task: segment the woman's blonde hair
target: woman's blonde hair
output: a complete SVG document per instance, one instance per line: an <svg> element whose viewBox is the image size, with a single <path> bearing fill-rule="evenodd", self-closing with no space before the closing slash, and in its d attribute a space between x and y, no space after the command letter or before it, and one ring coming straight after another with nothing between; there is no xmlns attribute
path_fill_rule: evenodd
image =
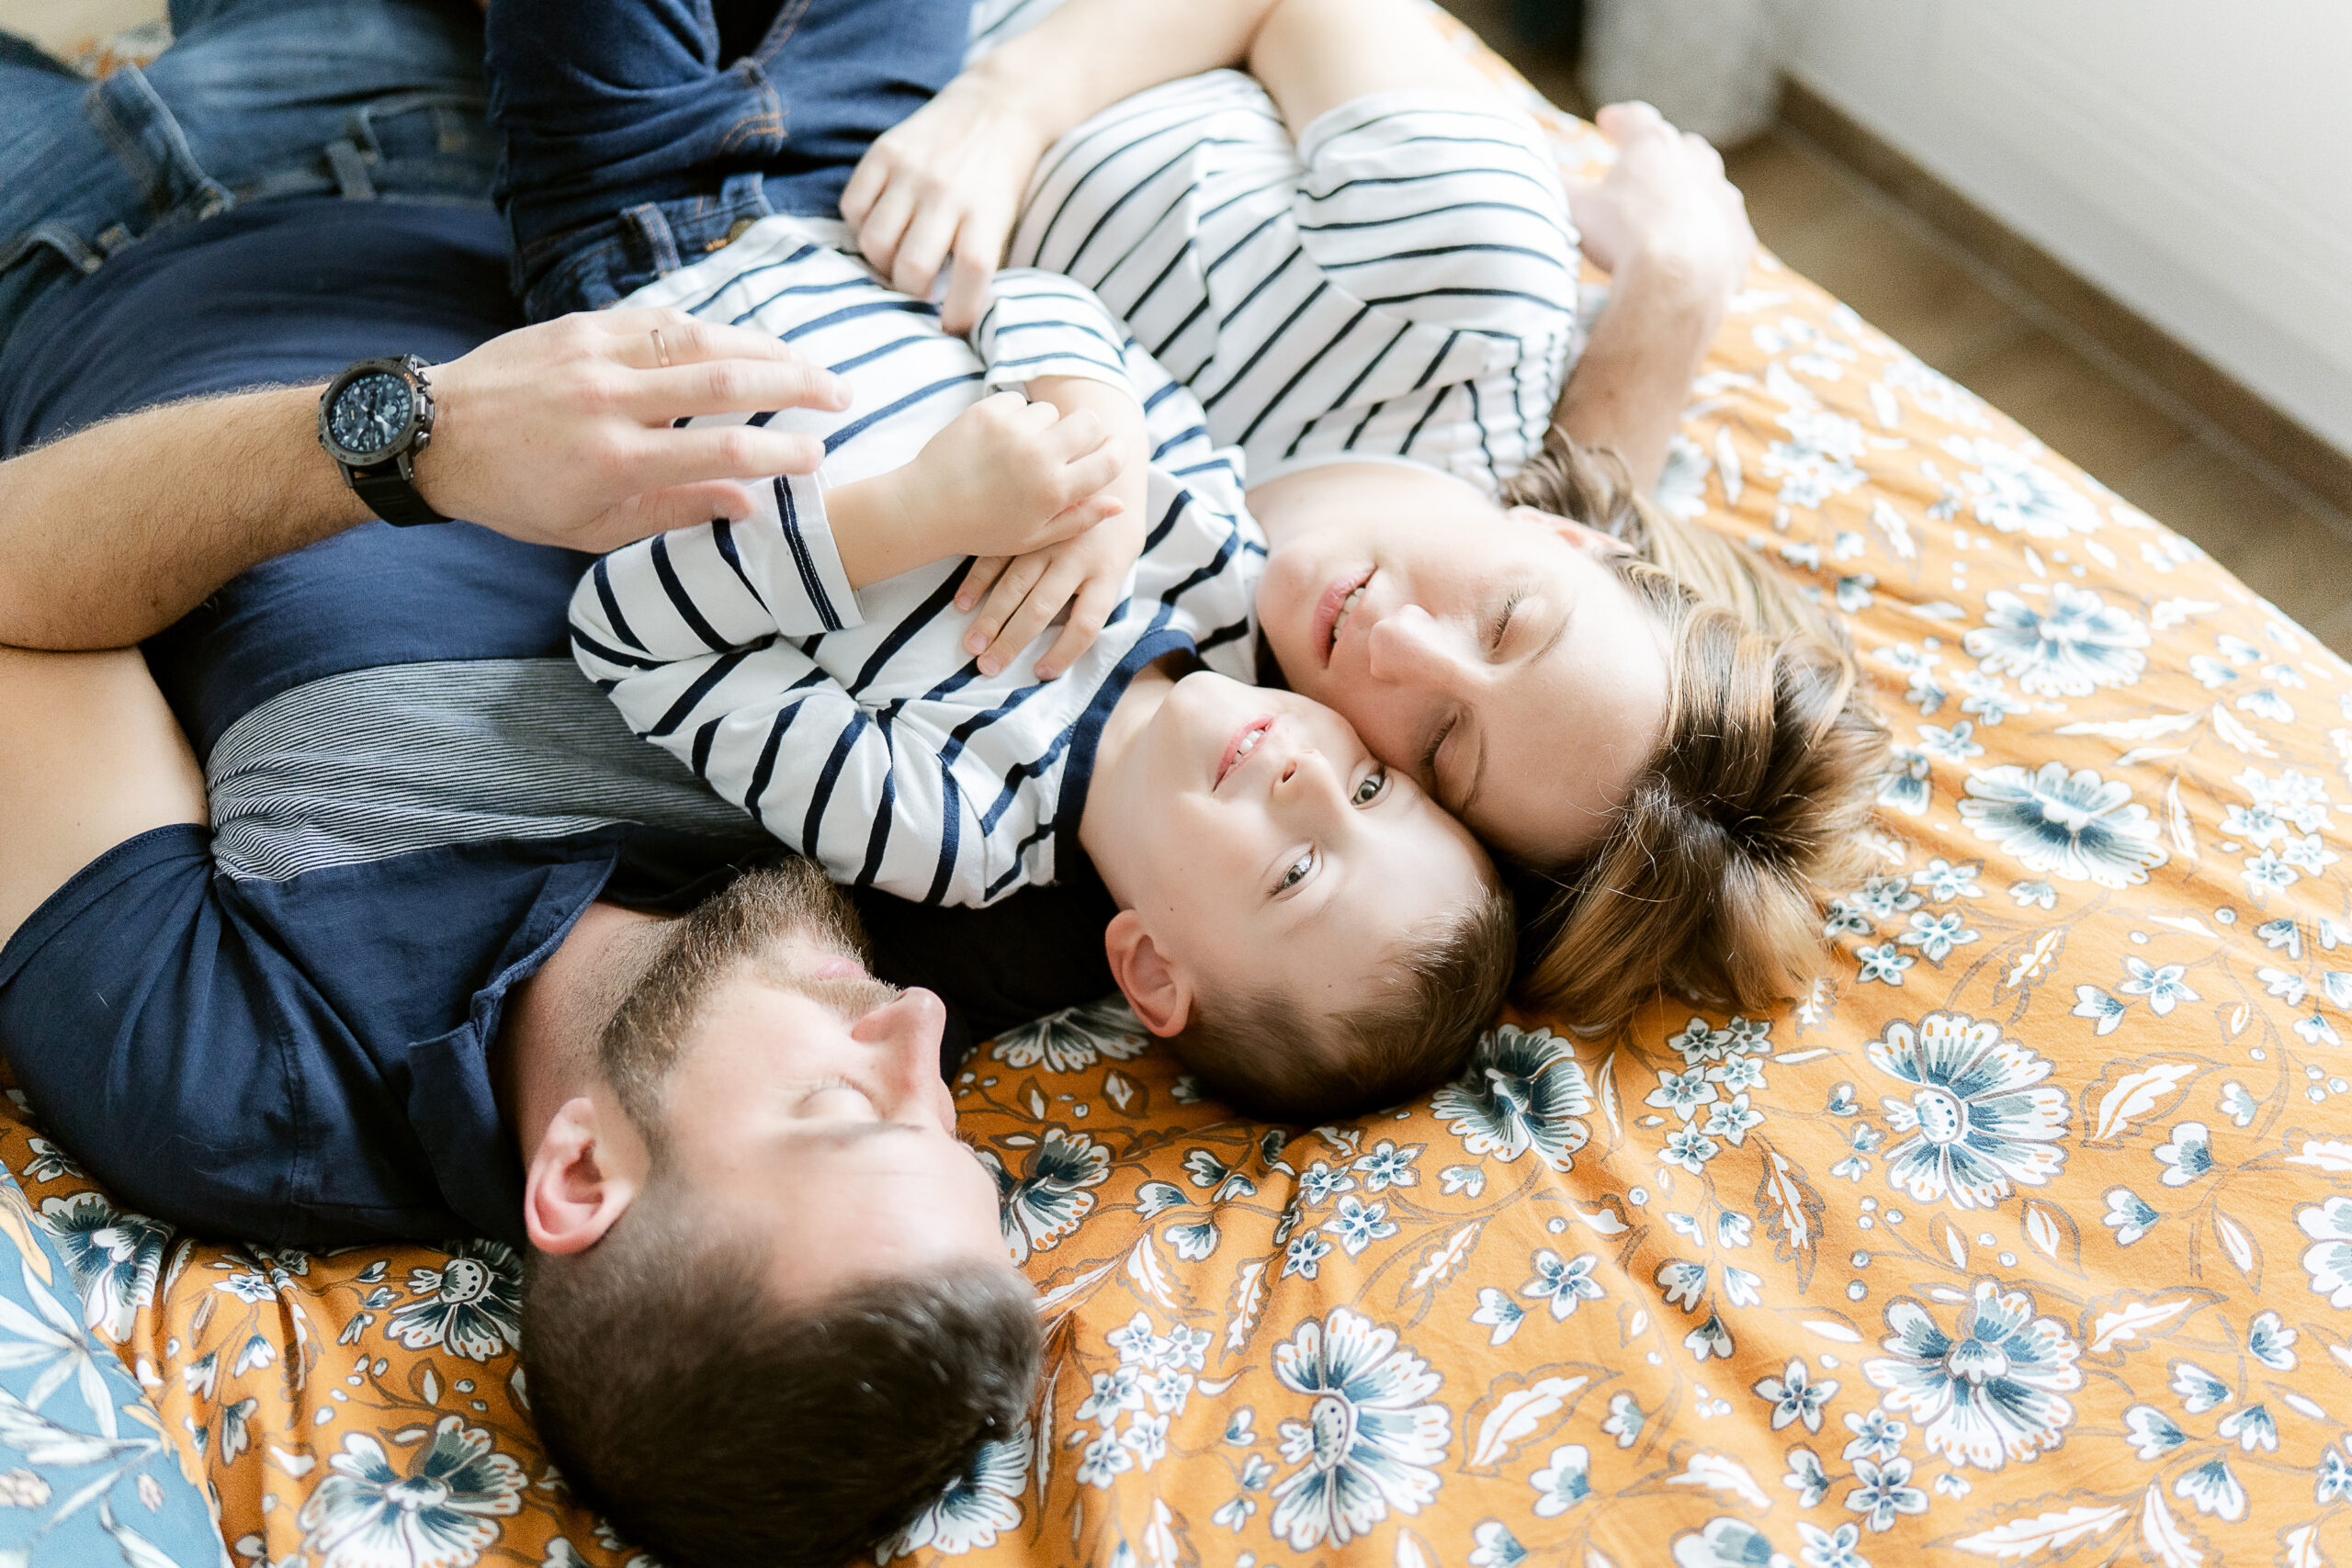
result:
<svg viewBox="0 0 2352 1568"><path fill-rule="evenodd" d="M1599 842L1566 864L1524 866L1521 999L1585 1031L1613 1027L1658 987L1701 1004L1751 1011L1801 994L1815 976L1826 951L1819 907L1829 890L1858 873L1879 776L1887 763L1888 731L1869 705L1843 629L1749 550L1706 529L1666 514L1634 491L1614 458L1583 451L1555 428L1539 456L1507 485L1504 499L1599 527L1628 547L1615 561L1621 579L1663 626L1671 679L1665 734Z"/></svg>

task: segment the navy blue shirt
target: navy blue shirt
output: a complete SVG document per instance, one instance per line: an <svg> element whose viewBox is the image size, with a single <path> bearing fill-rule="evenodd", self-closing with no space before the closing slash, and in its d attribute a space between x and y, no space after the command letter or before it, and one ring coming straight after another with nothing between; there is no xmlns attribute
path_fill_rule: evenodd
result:
<svg viewBox="0 0 2352 1568"><path fill-rule="evenodd" d="M375 522L254 568L148 646L149 663L206 768L212 823L143 834L85 868L0 950L0 1040L21 1085L52 1129L130 1206L176 1222L287 1246L481 1234L520 1244L520 1159L492 1095L490 1055L510 988L537 969L594 898L676 908L777 846L663 753L638 740L571 662L563 611L586 558L514 542L469 525L400 530ZM8 454L114 414L178 397L269 384L319 382L358 357L409 352L439 363L512 326L503 228L487 209L325 199L265 203L151 238L47 299L13 333L0 369L0 450ZM934 984L982 1030L1102 994L1103 899L1098 888L1056 893L1018 912L922 909L876 897L864 906L885 977Z"/></svg>

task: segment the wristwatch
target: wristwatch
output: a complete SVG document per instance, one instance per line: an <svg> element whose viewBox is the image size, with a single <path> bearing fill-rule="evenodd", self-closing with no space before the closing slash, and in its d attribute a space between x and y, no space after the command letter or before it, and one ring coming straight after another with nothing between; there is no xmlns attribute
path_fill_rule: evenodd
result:
<svg viewBox="0 0 2352 1568"><path fill-rule="evenodd" d="M413 457L428 445L436 412L424 362L414 355L359 360L339 374L323 391L319 405L319 441L355 493L388 524L405 526L449 521L424 500L414 484Z"/></svg>

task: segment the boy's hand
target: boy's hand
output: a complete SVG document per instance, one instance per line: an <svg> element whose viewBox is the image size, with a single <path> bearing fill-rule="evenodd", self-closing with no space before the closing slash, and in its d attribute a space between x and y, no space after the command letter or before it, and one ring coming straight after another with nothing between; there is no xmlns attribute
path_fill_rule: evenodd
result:
<svg viewBox="0 0 2352 1568"><path fill-rule="evenodd" d="M1614 276L1641 266L1667 272L1713 299L1724 299L1744 285L1757 243L1739 192L1724 176L1723 158L1703 138L1677 130L1647 104L1637 101L1603 107L1594 118L1599 130L1618 146L1619 157L1602 180L1568 183L1567 191L1586 256Z"/></svg>
<svg viewBox="0 0 2352 1568"><path fill-rule="evenodd" d="M1049 403L1029 401L1015 391L983 398L931 437L913 460L893 471L840 487L826 497L836 547L853 586L861 588L932 561L953 556L1016 557L1074 537L1115 512L1120 503L1103 491L1127 462L1128 451L1090 411L1066 414Z"/></svg>
<svg viewBox="0 0 2352 1568"><path fill-rule="evenodd" d="M1117 510L1084 534L1024 556L984 555L973 563L956 596L956 610L980 608L963 643L986 674L994 675L1032 641L1069 605L1070 616L1061 634L1035 667L1038 680L1051 680L1069 669L1091 646L1123 594L1126 579L1141 551L1146 532L1148 438L1140 404L1131 391L1083 377L1045 377L1030 381L1026 392L1040 404L1056 405L1072 419L1087 413L1100 421L1126 459L1096 500L1108 499Z"/></svg>

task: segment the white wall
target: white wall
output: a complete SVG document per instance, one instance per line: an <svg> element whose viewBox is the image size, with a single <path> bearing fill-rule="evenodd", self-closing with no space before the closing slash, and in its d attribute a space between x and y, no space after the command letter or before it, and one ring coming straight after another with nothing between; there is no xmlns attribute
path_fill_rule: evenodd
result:
<svg viewBox="0 0 2352 1568"><path fill-rule="evenodd" d="M2352 456L2352 6L2342 0L1804 0L1804 23L1789 66L1795 76L2003 220Z"/></svg>

